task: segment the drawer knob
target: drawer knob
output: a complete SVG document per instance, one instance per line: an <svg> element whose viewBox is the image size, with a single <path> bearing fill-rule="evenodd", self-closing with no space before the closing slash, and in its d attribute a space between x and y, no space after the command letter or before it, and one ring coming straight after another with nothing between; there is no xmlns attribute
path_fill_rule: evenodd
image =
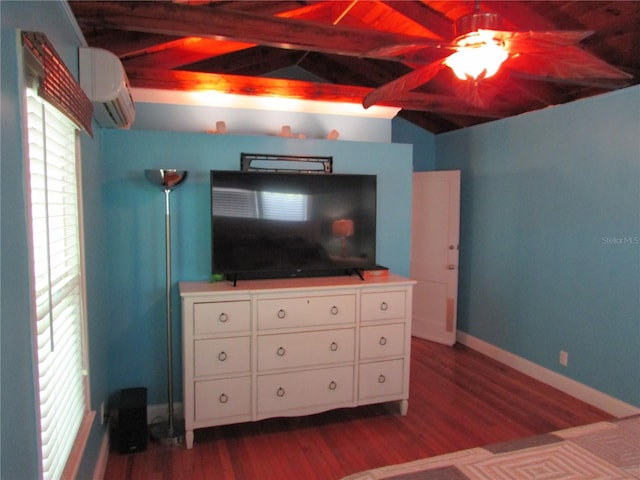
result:
<svg viewBox="0 0 640 480"><path fill-rule="evenodd" d="M277 350L277 355L281 357L285 355L286 351L284 347L279 347Z"/></svg>
<svg viewBox="0 0 640 480"><path fill-rule="evenodd" d="M380 336L379 343L381 346L385 346L387 344L387 340L386 337L382 336L381 338Z"/></svg>
<svg viewBox="0 0 640 480"><path fill-rule="evenodd" d="M332 315L336 316L339 312L339 309L336 305L332 306L330 311Z"/></svg>
<svg viewBox="0 0 640 480"><path fill-rule="evenodd" d="M338 344L336 342L332 342L330 346L330 350L334 352L338 350Z"/></svg>
<svg viewBox="0 0 640 480"><path fill-rule="evenodd" d="M382 302L380 306L380 308L382 311L386 311L388 310L388 306L387 302Z"/></svg>
<svg viewBox="0 0 640 480"><path fill-rule="evenodd" d="M219 353L218 358L219 361L225 361L227 359L227 355L226 352L223 351Z"/></svg>
<svg viewBox="0 0 640 480"><path fill-rule="evenodd" d="M336 382L335 381L331 381L329 385L329 390L333 391L336 390L337 386Z"/></svg>
<svg viewBox="0 0 640 480"><path fill-rule="evenodd" d="M219 403L224 404L228 402L228 396L224 393L219 396Z"/></svg>
<svg viewBox="0 0 640 480"><path fill-rule="evenodd" d="M219 320L221 323L225 323L229 320L229 316L225 313L224 312L219 315Z"/></svg>
<svg viewBox="0 0 640 480"><path fill-rule="evenodd" d="M381 383L385 383L386 379L386 377L382 374L380 374L378 378L378 383L383 384Z"/></svg>
<svg viewBox="0 0 640 480"><path fill-rule="evenodd" d="M280 309L277 313L277 317L280 319L284 319L286 316L286 312L282 309Z"/></svg>
<svg viewBox="0 0 640 480"><path fill-rule="evenodd" d="M283 398L285 394L285 390L281 387L279 387L276 392L276 395L281 398L282 396Z"/></svg>

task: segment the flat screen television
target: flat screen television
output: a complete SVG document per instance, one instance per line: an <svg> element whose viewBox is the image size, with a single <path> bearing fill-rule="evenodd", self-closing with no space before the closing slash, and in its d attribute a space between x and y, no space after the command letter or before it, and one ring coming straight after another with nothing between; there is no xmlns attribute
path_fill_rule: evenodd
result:
<svg viewBox="0 0 640 480"><path fill-rule="evenodd" d="M376 176L355 174L319 174L266 172L210 171L211 195L212 273L224 275L229 280L335 275L358 273L376 265Z"/></svg>

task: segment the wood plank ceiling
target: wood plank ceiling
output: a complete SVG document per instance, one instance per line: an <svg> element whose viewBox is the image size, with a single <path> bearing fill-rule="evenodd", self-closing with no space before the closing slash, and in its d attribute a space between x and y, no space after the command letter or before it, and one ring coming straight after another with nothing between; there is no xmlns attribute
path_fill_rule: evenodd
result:
<svg viewBox="0 0 640 480"><path fill-rule="evenodd" d="M178 90L215 90L233 93L361 103L371 91L410 73L412 83L401 80L391 93L382 91L375 103L403 108L399 115L433 133L446 132L611 91L640 83L640 1L441 1L419 0L385 1L221 1L179 0L172 2L72 1L68 2L89 45L114 52L122 61L132 87ZM477 81L457 79L449 68L442 68L441 61L452 52L455 21L475 10L500 14L503 31L586 31L586 38L575 44L538 51L530 46L540 38L529 39L522 51L510 51L510 57L495 76Z"/></svg>

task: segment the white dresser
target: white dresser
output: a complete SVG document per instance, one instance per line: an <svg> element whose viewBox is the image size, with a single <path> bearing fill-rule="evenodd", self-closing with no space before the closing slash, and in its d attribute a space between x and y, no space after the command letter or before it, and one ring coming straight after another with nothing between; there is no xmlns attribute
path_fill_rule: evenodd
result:
<svg viewBox="0 0 640 480"><path fill-rule="evenodd" d="M187 448L193 447L193 429L281 416L296 416L321 412L329 409L400 400L400 411L404 415L408 409L412 289L414 281L394 274L365 280L353 276L239 281L236 287L228 283L183 282L179 285L182 302L183 394Z"/></svg>

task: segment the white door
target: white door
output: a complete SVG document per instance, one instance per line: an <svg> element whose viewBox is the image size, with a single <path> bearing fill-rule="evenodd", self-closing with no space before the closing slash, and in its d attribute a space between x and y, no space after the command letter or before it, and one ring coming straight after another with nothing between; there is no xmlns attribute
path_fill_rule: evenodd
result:
<svg viewBox="0 0 640 480"><path fill-rule="evenodd" d="M411 276L418 283L414 286L412 335L452 346L456 340L459 240L460 198L460 171L434 171L413 173L412 215Z"/></svg>

